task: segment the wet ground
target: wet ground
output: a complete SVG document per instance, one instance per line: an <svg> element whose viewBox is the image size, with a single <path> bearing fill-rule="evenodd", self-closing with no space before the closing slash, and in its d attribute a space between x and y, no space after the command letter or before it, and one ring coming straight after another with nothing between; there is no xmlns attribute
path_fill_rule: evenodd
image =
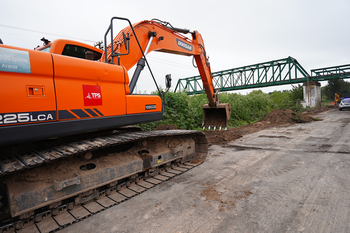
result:
<svg viewBox="0 0 350 233"><path fill-rule="evenodd" d="M213 142L206 160L203 164L183 174L157 186L127 201L64 229L59 232L217 232L350 232L349 211L350 195L350 111L340 111L332 109L313 116L316 120L309 123L298 124L290 123L283 126L257 127L268 123L258 123L258 126L247 126L242 128L239 136L233 141L227 136L228 141L217 143ZM253 127L261 129L254 132Z"/></svg>
<svg viewBox="0 0 350 233"><path fill-rule="evenodd" d="M244 135L259 131L265 129L273 127L283 127L301 123L309 123L315 121L321 120L314 115L316 114L330 110L335 108L335 106L325 106L327 107L309 109L309 110L302 113L297 113L289 109L283 110L277 109L273 111L261 120L252 124L245 125L240 127L230 128L226 131L222 130L223 131L204 131L207 137L210 145L221 145L236 140ZM160 126L160 128L169 129L175 128L173 126Z"/></svg>

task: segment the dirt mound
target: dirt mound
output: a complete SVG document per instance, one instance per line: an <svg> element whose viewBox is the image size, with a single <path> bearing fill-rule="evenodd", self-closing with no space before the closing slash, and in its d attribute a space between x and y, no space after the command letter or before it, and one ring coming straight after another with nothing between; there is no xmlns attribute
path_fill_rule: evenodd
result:
<svg viewBox="0 0 350 233"><path fill-rule="evenodd" d="M160 125L154 130L169 130L180 129L180 128L173 125Z"/></svg>
<svg viewBox="0 0 350 233"><path fill-rule="evenodd" d="M236 140L240 138L244 135L259 131L271 127L281 127L290 125L298 123L305 123L314 121L319 119L311 117L318 113L330 110L336 108L333 106L325 106L327 107L315 108L311 109L301 114L295 112L289 109L283 110L278 109L273 111L261 120L252 124L234 128L230 128L227 130L204 131L209 143L209 146L214 145L221 145ZM160 125L154 130L165 130L180 129L173 125Z"/></svg>
<svg viewBox="0 0 350 233"><path fill-rule="evenodd" d="M209 144L209 146L212 145L219 145L227 143L231 141L233 141L243 136L240 133L233 130L238 128L231 128L227 130L215 131L206 131L204 132L208 140Z"/></svg>
<svg viewBox="0 0 350 233"><path fill-rule="evenodd" d="M265 117L261 120L255 123L255 125L259 125L261 124L270 126L268 127L280 126L284 126L296 123L304 123L311 122L315 119L306 114L302 114L296 113L293 111L289 109L284 110L276 109L270 113Z"/></svg>
<svg viewBox="0 0 350 233"><path fill-rule="evenodd" d="M273 111L261 120L252 124L234 128L229 128L228 130L214 131L205 131L210 147L210 145L221 145L238 139L244 135L259 131L271 127L281 127L290 125L298 123L305 123L314 121L319 119L312 117L314 115L318 113L330 110L334 108L333 106L328 107L317 108L311 109L301 114L295 112L289 109L283 110L278 109Z"/></svg>

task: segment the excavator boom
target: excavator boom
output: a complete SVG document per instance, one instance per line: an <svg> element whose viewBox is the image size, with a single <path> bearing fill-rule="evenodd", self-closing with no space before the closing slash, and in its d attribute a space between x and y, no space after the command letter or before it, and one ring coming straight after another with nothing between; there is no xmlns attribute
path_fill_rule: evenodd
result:
<svg viewBox="0 0 350 233"><path fill-rule="evenodd" d="M218 93L216 93L213 84L213 78L208 58L206 52L203 39L201 35L198 31L191 31L187 29L180 29L172 27L169 23L155 20L143 21L127 27L120 31L118 35L114 38L112 43L107 47L101 61L110 62L124 66L128 70L132 68L137 62L138 65L129 85L131 94L137 82L140 72L144 66L144 60L147 53L154 51L189 56L193 56L196 62L197 67L200 74L209 103L203 106L204 116L203 123L203 127L227 127L231 112L231 108L230 104L222 104L218 99ZM181 34L188 34L189 32L192 36L192 40ZM112 28L112 19L110 28Z"/></svg>

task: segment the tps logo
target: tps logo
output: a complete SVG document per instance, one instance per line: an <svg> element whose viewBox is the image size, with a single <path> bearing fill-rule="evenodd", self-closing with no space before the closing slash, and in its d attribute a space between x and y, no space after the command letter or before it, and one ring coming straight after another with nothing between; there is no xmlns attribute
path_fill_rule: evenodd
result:
<svg viewBox="0 0 350 233"><path fill-rule="evenodd" d="M91 99L101 99L101 93L88 93L88 95L84 98Z"/></svg>
<svg viewBox="0 0 350 233"><path fill-rule="evenodd" d="M83 89L84 101L84 106L91 106L102 105L102 99L101 88L100 86L88 85L82 85Z"/></svg>

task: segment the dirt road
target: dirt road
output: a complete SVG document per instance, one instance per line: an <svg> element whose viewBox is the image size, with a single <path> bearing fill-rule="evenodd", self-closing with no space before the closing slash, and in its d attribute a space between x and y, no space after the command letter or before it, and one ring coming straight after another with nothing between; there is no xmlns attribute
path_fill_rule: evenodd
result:
<svg viewBox="0 0 350 233"><path fill-rule="evenodd" d="M280 128L268 128L261 131L245 135L235 141L222 145L214 145L210 147L209 155L203 164L134 198L64 229L59 233L78 232L235 232L350 232L350 142L350 111L341 111L333 110L317 115L324 120Z"/></svg>

